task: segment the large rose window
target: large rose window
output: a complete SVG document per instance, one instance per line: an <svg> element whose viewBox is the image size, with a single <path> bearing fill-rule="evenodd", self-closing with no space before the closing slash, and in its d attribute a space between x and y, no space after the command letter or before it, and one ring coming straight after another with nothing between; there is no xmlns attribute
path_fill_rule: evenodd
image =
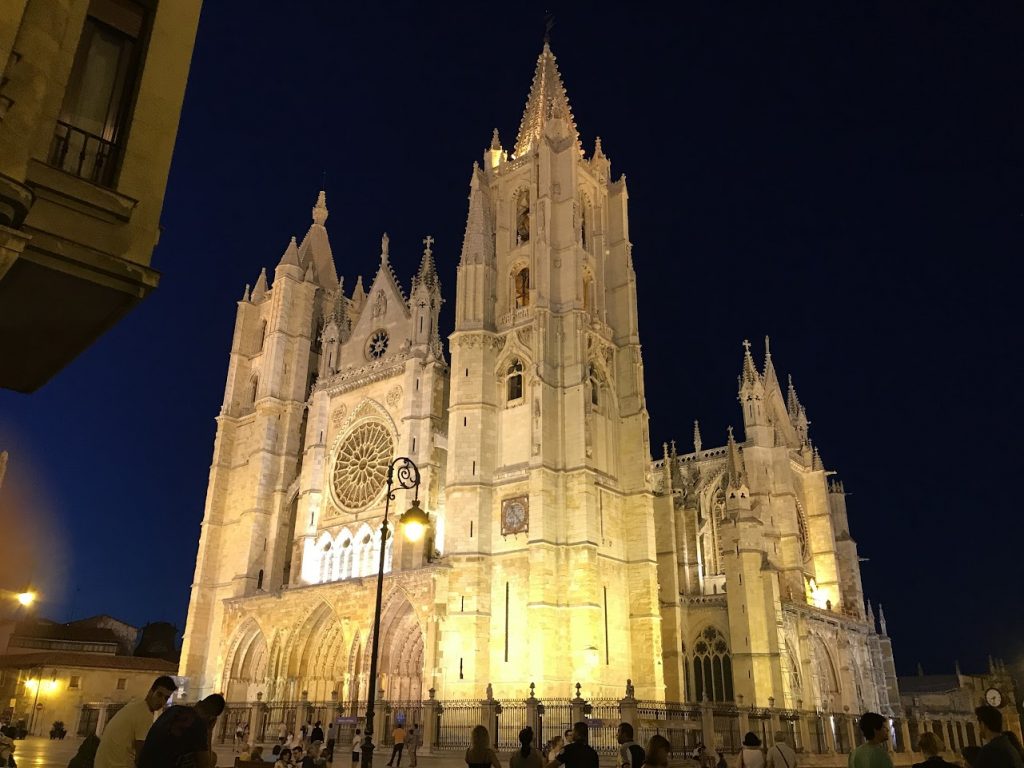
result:
<svg viewBox="0 0 1024 768"><path fill-rule="evenodd" d="M394 456L394 443L389 430L380 422L366 422L359 425L346 436L340 445L334 465L332 476L334 495L340 505L352 511L362 510L378 497L386 481L387 469Z"/></svg>

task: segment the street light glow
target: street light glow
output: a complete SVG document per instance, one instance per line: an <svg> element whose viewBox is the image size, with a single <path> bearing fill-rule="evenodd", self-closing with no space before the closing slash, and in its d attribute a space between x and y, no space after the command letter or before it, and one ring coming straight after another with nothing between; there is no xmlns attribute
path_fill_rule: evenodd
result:
<svg viewBox="0 0 1024 768"><path fill-rule="evenodd" d="M31 605L36 600L36 594L31 591L27 591L17 594L17 600L21 605L26 607Z"/></svg>
<svg viewBox="0 0 1024 768"><path fill-rule="evenodd" d="M424 533L429 522L429 519L424 511L420 508L418 499L414 499L410 508L401 517L399 522L402 527L407 540L414 542L418 541L423 538Z"/></svg>

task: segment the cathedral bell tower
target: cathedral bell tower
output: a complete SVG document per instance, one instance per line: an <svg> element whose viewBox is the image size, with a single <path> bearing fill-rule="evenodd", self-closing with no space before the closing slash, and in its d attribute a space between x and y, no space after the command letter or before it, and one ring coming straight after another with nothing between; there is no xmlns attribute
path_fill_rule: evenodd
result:
<svg viewBox="0 0 1024 768"><path fill-rule="evenodd" d="M221 689L222 675L217 655L208 650L218 646L224 615L224 600L274 591L296 580L298 560L294 543L297 503L294 493L301 467L301 454L307 418L307 400L319 366L320 351L319 304L339 286L325 224L328 213L322 190L312 210L312 223L301 244L292 237L276 267L272 285L263 269L250 293L248 285L238 306L223 403L219 414L201 535L181 657L181 674L188 679L187 692L191 698Z"/></svg>
<svg viewBox="0 0 1024 768"><path fill-rule="evenodd" d="M540 55L513 152L503 148L497 130L470 178L469 212L457 280L456 322L453 334L446 495L446 550L457 566L452 572L440 671L446 696L479 696L490 681L497 696L520 681L526 668L547 695L570 695L577 679L586 683L586 696L618 695L627 678L645 681L637 697L664 698L648 425L638 331L635 277L629 240L625 176L614 181L599 138L589 158L585 155L554 55L546 42Z"/></svg>

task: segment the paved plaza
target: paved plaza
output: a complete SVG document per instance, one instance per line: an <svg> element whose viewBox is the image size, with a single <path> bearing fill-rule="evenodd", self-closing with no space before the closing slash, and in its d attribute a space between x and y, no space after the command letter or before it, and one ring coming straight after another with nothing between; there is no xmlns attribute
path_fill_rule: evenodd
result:
<svg viewBox="0 0 1024 768"><path fill-rule="evenodd" d="M18 741L15 756L19 768L66 768L82 741L80 737L69 736L63 741L53 741L44 737L31 737ZM419 764L420 768L464 768L465 764L460 753L452 752L438 755L419 755ZM235 755L230 744L217 746L218 759L217 764L222 767L233 765ZM377 750L374 757L374 768L385 768L392 749L388 747ZM350 763L339 752L333 768L350 768ZM610 757L602 755L602 765L612 766L613 762ZM507 765L509 754L500 753L500 758L503 765ZM401 768L408 768L408 756L404 755ZM273 764L268 763L268 768Z"/></svg>

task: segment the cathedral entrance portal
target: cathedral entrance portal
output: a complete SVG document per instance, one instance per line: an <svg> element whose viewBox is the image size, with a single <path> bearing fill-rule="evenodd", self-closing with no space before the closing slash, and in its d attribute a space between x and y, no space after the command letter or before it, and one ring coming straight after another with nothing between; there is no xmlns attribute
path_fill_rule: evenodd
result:
<svg viewBox="0 0 1024 768"><path fill-rule="evenodd" d="M402 592L396 590L386 599L382 609L378 666L379 690L383 690L385 701L419 702L423 697L424 633L414 609ZM367 643L364 669L369 670L370 643Z"/></svg>

